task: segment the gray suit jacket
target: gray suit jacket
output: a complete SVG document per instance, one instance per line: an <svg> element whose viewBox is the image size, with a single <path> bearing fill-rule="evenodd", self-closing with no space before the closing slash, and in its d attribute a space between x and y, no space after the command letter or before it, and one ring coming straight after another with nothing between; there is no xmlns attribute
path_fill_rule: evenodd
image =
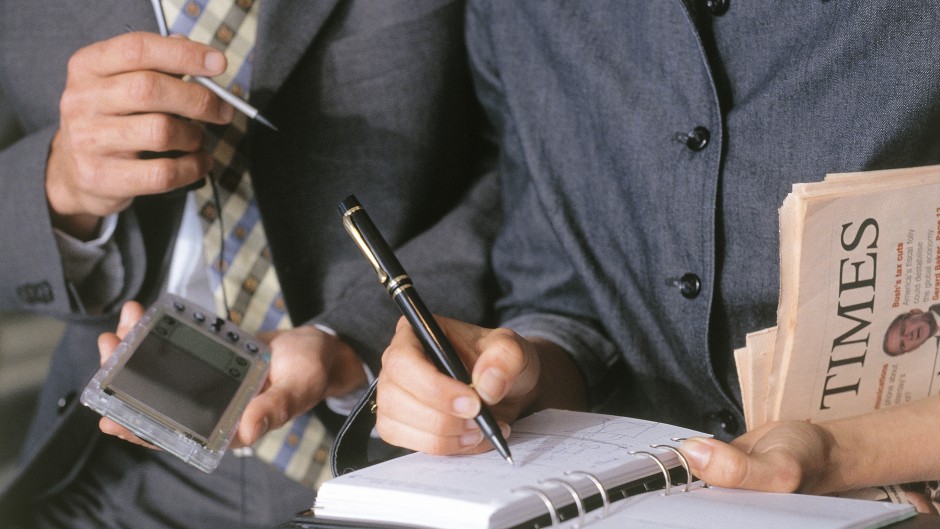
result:
<svg viewBox="0 0 940 529"><path fill-rule="evenodd" d="M468 44L480 98L498 128L501 152L499 168L506 222L494 247L494 269L506 294L499 304L502 319L525 334L545 336L566 345L577 357L596 405L627 414L686 425L727 439L744 431L732 351L744 345L744 334L775 325L779 283L777 210L794 182L818 181L827 173L940 163L940 70L937 2L915 1L893 4L857 1L803 2L736 1L726 2L680 1L507 2L472 0L468 16Z"/></svg>
<svg viewBox="0 0 940 529"><path fill-rule="evenodd" d="M499 216L493 177L482 177L488 164L481 117L472 94L462 37L463 10L461 1L384 2L263 0L250 101L280 128L280 133L252 126L248 140L256 195L291 317L296 324L314 320L331 326L356 348L375 371L399 315L339 222L336 203L354 192L373 216L438 313L473 321L486 320L489 303L488 246ZM98 366L97 334L114 328L119 302L105 315L81 314L65 282L44 199L45 158L58 122L58 100L64 86L67 60L76 49L134 28L156 30L150 5L146 0L62 1L43 0L26 5L11 0L0 2L0 85L24 133L21 139L0 153L0 245L13 251L0 252L0 310L33 310L72 321L53 363L24 452L23 471L0 503L0 520L5 509L66 484L80 468L84 456L94 445L96 419L75 398ZM180 197L140 197L121 218L118 236L128 277L122 299L152 300L159 291L179 217Z"/></svg>

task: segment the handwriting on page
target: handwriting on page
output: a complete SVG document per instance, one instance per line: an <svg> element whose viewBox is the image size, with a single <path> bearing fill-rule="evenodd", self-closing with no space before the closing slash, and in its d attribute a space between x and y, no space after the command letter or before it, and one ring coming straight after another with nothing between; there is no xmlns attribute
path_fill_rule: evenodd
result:
<svg viewBox="0 0 940 529"><path fill-rule="evenodd" d="M630 454L634 449L655 452L668 464L677 460L672 452L652 450L649 445L667 443L671 437L686 437L698 433L683 428L634 419L565 412L561 414L549 409L517 422L513 427L509 441L517 465L511 468L494 452L470 456L432 456L424 454L414 454L384 464L374 472L361 472L347 477L359 484L391 490L427 493L433 491L442 495L481 499L507 497L507 492L545 479L563 477L566 471L577 470L591 472L601 478L628 475L636 472L649 473L650 461Z"/></svg>

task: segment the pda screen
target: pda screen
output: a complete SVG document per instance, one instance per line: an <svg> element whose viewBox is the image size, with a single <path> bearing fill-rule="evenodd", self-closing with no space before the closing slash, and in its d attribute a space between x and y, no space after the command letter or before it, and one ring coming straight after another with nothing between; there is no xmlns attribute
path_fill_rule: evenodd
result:
<svg viewBox="0 0 940 529"><path fill-rule="evenodd" d="M250 366L247 360L196 330L164 314L128 360L125 365L111 380L107 387L117 396L134 405L134 401L178 423L204 442L209 439L237 391Z"/></svg>

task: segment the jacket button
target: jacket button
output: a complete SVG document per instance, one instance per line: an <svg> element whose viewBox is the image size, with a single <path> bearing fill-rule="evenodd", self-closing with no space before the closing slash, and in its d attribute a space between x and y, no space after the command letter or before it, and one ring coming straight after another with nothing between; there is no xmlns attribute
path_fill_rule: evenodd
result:
<svg viewBox="0 0 940 529"><path fill-rule="evenodd" d="M715 16L719 16L723 15L727 11L730 0L706 0L705 4L710 13Z"/></svg>
<svg viewBox="0 0 940 529"><path fill-rule="evenodd" d="M722 410L717 413L718 425L726 434L733 435L739 434L739 424L734 414L727 410Z"/></svg>
<svg viewBox="0 0 940 529"><path fill-rule="evenodd" d="M56 404L58 414L61 415L66 412L66 411L76 396L76 392L72 391L59 398Z"/></svg>
<svg viewBox="0 0 940 529"><path fill-rule="evenodd" d="M690 150L697 152L702 150L708 145L710 138L710 133L708 129L704 127L698 126L693 129L692 131L688 132L685 143Z"/></svg>
<svg viewBox="0 0 940 529"><path fill-rule="evenodd" d="M740 425L738 420L733 413L726 409L723 409L716 412L709 413L704 417L705 421L709 424L709 428L714 428L712 431L720 438L722 437L731 438L740 434Z"/></svg>
<svg viewBox="0 0 940 529"><path fill-rule="evenodd" d="M686 299L694 299L701 293L701 280L696 274L688 273L682 276L677 283L680 292Z"/></svg>

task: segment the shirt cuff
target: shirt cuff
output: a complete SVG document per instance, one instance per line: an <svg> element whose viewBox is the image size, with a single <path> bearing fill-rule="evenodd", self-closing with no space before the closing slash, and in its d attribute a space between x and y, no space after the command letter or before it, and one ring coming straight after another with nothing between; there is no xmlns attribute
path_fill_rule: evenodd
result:
<svg viewBox="0 0 940 529"><path fill-rule="evenodd" d="M117 297L123 288L124 272L120 251L114 238L118 223L118 215L114 214L103 218L97 236L89 241L82 241L58 229L53 229L56 242L60 253L64 274L71 292L83 312L95 313Z"/></svg>

